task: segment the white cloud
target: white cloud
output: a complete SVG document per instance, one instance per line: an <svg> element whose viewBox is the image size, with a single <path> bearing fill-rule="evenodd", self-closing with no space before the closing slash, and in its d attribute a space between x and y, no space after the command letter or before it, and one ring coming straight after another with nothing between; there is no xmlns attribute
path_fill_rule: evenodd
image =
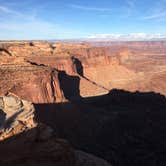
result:
<svg viewBox="0 0 166 166"><path fill-rule="evenodd" d="M12 9L6 6L0 6L0 14L4 15L3 16L3 18L0 19L3 19L4 18L5 20L12 19L10 18L15 19L20 19L29 20L33 20L36 15L36 10L34 10L28 13L23 13Z"/></svg>
<svg viewBox="0 0 166 166"><path fill-rule="evenodd" d="M157 0L159 1L154 1L153 5L145 11L144 15L146 15L140 19L145 20L152 20L161 21L166 20L166 1L164 0Z"/></svg>
<svg viewBox="0 0 166 166"><path fill-rule="evenodd" d="M24 15L20 13L5 6L0 6L0 13L3 14L7 14L17 16L22 16Z"/></svg>
<svg viewBox="0 0 166 166"><path fill-rule="evenodd" d="M55 39L68 38L72 38L80 36L82 36L86 35L82 33L77 30L72 29L68 28L61 27L60 25L40 20L36 18L37 19L32 20L22 21L23 20L15 21L8 21L0 22L0 40L5 40L3 39L12 40L44 40Z"/></svg>
<svg viewBox="0 0 166 166"><path fill-rule="evenodd" d="M96 40L116 40L114 41L121 40L123 41L128 40L153 40L162 39L166 39L166 35L162 34L154 34L138 33L134 33L130 34L98 34L90 36L89 35L89 39Z"/></svg>
<svg viewBox="0 0 166 166"><path fill-rule="evenodd" d="M13 9L6 6L0 6L0 14L2 15L0 23L0 40L5 40L3 39L12 40L35 40L44 39L42 40L61 38L72 38L74 34L75 36L84 35L80 33L80 32L73 29L62 27L58 24L54 22L49 22L45 20L44 20L37 16L37 11L36 10L32 10L28 12L22 12L14 10Z"/></svg>
<svg viewBox="0 0 166 166"><path fill-rule="evenodd" d="M0 12L9 13L13 12L10 10L8 10L10 9L4 6L0 6Z"/></svg>
<svg viewBox="0 0 166 166"><path fill-rule="evenodd" d="M113 10L110 8L99 7L85 6L81 5L71 4L72 5L68 5L73 8L82 10L91 11L104 12L109 12Z"/></svg>
<svg viewBox="0 0 166 166"><path fill-rule="evenodd" d="M160 12L153 14L143 17L142 19L147 20L160 19L161 19L165 18L166 20L166 12Z"/></svg>
<svg viewBox="0 0 166 166"><path fill-rule="evenodd" d="M127 5L130 9L131 8L135 7L135 0L126 0Z"/></svg>

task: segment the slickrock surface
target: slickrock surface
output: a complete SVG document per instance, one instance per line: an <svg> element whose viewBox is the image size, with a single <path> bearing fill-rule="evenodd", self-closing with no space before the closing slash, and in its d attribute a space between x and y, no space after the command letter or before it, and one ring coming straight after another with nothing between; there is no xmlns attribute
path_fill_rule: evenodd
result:
<svg viewBox="0 0 166 166"><path fill-rule="evenodd" d="M1 109L0 117L1 121L0 128L0 140L3 140L14 135L19 134L19 133L30 129L35 127L36 125L36 123L34 121L34 111L35 111L34 107L32 103L24 100L20 100L19 98L11 96L2 96L4 97L0 97L0 111Z"/></svg>
<svg viewBox="0 0 166 166"><path fill-rule="evenodd" d="M32 103L24 100L22 100L15 96L4 96L0 98L0 165L5 166L23 166L21 165L30 166L51 166L55 165L60 166L92 166L90 165L99 166L110 166L110 164L103 160L91 155L81 152L76 151L71 147L67 141L57 138L55 130L48 126L43 124L38 124L35 120L35 111L34 107Z"/></svg>
<svg viewBox="0 0 166 166"><path fill-rule="evenodd" d="M71 147L67 141L53 137L48 138L44 140L39 140L38 138L37 140L40 127L38 125L38 127L23 133L23 134L13 137L2 142L0 142L0 164L3 166L23 166L21 165L30 166L83 166L111 166L111 164L110 164L104 160L89 154L80 151L76 151ZM42 128L42 130L46 130L46 128Z"/></svg>
<svg viewBox="0 0 166 166"><path fill-rule="evenodd" d="M56 138L52 136L48 137L47 135L46 139L40 139L40 136L41 132L46 132L42 130L47 130L47 127L44 127L38 126L30 130L25 131L21 134L11 137L1 142L0 143L0 164L3 166L23 166L21 165L30 166L51 166L55 165L60 166L74 166L75 164L75 156L74 152L72 148L66 141L59 139Z"/></svg>
<svg viewBox="0 0 166 166"><path fill-rule="evenodd" d="M76 166L93 166L91 165L96 166L111 166L111 164L110 164L104 160L93 155L80 151L75 151L76 157Z"/></svg>

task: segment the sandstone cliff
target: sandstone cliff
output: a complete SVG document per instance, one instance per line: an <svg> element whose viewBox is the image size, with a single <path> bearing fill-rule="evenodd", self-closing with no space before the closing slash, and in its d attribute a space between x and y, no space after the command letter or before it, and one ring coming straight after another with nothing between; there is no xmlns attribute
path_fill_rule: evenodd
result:
<svg viewBox="0 0 166 166"><path fill-rule="evenodd" d="M35 65L25 61L24 59L10 57L8 58L4 58L1 62L1 67L0 73L1 77L0 82L1 82L0 87L0 95L4 95L12 93L22 98L30 101L39 103L43 102L43 103L59 101L64 101L63 92L61 91L58 79L58 72L55 70L49 67Z"/></svg>
<svg viewBox="0 0 166 166"><path fill-rule="evenodd" d="M37 103L60 102L70 100L63 94L70 93L70 98L75 98L75 94L66 90L64 93L64 89L69 89L72 91L78 91L81 97L95 96L108 93L111 89L115 88L128 90L133 92L138 90L144 92L150 91L159 92L166 95L166 86L164 83L166 80L166 62L165 58L166 46L166 42L118 42L80 43L59 43L37 42L27 42L23 43L5 43L1 44L0 57L0 73L1 77L0 82L0 95L6 94L9 92L13 93L24 99ZM61 82L66 82L66 88L63 89L59 82L59 77L61 77ZM72 85L72 87L67 87Z"/></svg>

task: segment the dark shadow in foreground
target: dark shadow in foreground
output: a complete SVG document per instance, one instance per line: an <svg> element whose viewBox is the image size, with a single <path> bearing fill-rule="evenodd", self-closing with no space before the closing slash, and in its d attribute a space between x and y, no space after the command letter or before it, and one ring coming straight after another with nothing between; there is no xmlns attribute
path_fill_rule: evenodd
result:
<svg viewBox="0 0 166 166"><path fill-rule="evenodd" d="M115 166L166 166L166 109L166 99L164 96L152 92L148 93L141 93L137 92L133 93L121 90L112 90L109 94L97 97L83 98L78 101L72 101L67 103L53 104L35 104L36 114L36 120L47 124L56 129L58 136L67 139L76 149L80 149L87 152L92 153L111 162Z"/></svg>
<svg viewBox="0 0 166 166"><path fill-rule="evenodd" d="M6 139L4 141L0 141L0 165L3 166L56 166L74 166L75 161L74 160L74 155L72 150L73 150L68 143L56 138L54 135L50 136L49 139L39 139L40 137L40 130L44 132L43 130L47 128L42 128L39 126L32 129L30 129L14 136Z"/></svg>

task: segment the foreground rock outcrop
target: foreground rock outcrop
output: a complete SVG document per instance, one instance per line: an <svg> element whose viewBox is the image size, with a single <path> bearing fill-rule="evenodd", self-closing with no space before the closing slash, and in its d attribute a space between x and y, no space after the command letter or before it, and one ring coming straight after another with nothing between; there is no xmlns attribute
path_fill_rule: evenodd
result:
<svg viewBox="0 0 166 166"><path fill-rule="evenodd" d="M57 138L56 134L55 129L43 124L36 122L35 117L35 111L34 107L32 103L21 99L15 96L2 96L0 99L0 165L5 166L19 166L23 165L28 166L38 165L49 166L57 165L58 166L92 166L90 165L99 166L110 166L110 164L103 160L91 155L81 152L75 151L72 147L67 141Z"/></svg>
<svg viewBox="0 0 166 166"><path fill-rule="evenodd" d="M52 135L48 136L43 139L44 134L41 138L40 135L43 132L47 132L45 131L49 129L46 126L42 127L38 126L34 128L26 131L25 131L18 135L13 136L1 142L0 143L0 164L3 166L9 165L10 166L19 166L23 165L30 166L38 165L49 166L55 165L60 166L74 166L75 164L75 156L74 152L72 148L66 141L59 139L58 139Z"/></svg>
<svg viewBox="0 0 166 166"><path fill-rule="evenodd" d="M0 116L1 121L0 128L0 140L3 140L9 137L11 137L24 131L30 130L32 128L36 127L36 124L34 120L34 111L35 111L34 107L32 103L24 100L20 100L19 98L11 96L2 96L4 97L0 97L0 111L1 109Z"/></svg>
<svg viewBox="0 0 166 166"><path fill-rule="evenodd" d="M3 165L26 165L30 166L38 164L39 165L52 165L56 163L58 165L69 165L73 166L75 162L74 159L74 152L68 143L55 137L55 132L49 127L45 125L41 124L37 124L35 121L35 111L34 107L32 103L24 100L19 99L18 97L10 96L4 96L0 98L0 104L1 112L0 117L1 117L0 150L0 164Z"/></svg>

